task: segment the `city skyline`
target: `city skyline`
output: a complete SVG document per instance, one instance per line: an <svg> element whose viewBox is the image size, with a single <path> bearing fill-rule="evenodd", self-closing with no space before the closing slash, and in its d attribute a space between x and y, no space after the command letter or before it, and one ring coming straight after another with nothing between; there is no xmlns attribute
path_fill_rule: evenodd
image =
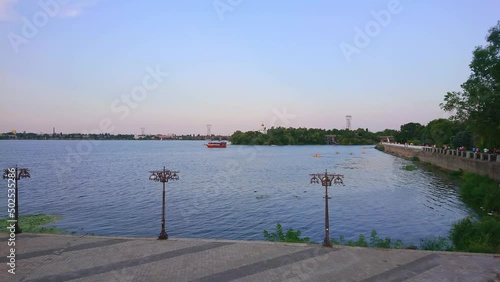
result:
<svg viewBox="0 0 500 282"><path fill-rule="evenodd" d="M206 124L212 124L212 134L230 135L237 130L259 130L262 122L268 129L272 126L345 129L347 114L352 116L352 129L367 128L373 132L389 129L398 129L401 124L416 122L426 125L430 120L449 117L439 106L447 91L458 91L470 74L469 65L474 47L485 44L486 33L500 18L500 3L493 1L476 2L447 0L436 3L429 1L394 0L347 3L332 3L328 1L269 3L265 1L232 1L224 0L168 3L149 1L137 3L106 0L81 1L43 0L39 2L23 0L0 0L0 90L2 97L0 108L0 132L18 131L51 133L54 126L58 132L140 134L143 126L149 134L206 134Z"/></svg>

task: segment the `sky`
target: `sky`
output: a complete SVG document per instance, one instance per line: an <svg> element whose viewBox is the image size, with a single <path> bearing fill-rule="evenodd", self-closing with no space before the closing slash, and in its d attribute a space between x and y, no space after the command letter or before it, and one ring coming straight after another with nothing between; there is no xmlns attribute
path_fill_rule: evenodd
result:
<svg viewBox="0 0 500 282"><path fill-rule="evenodd" d="M14 129L20 132L51 133L54 126L59 133L91 132L140 134L143 127L147 134L205 134L210 123L213 134L230 135L235 131L259 130L262 122L268 128L272 126L319 128L346 128L346 115L352 116L351 128L366 128L374 132L388 128L399 129L400 125L410 122L425 124L436 118L446 118L450 115L438 107L447 91L458 91L470 74L469 66L474 48L484 44L488 30L500 20L500 1L428 0L318 1L216 0L157 1L81 0L0 0L0 133Z"/></svg>

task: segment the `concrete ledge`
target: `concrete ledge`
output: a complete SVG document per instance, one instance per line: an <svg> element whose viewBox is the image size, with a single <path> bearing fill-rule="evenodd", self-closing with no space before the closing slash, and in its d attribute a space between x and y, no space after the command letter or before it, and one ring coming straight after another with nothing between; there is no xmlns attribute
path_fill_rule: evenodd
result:
<svg viewBox="0 0 500 282"><path fill-rule="evenodd" d="M474 173L481 175L486 175L495 180L500 181L500 158L496 155L480 153L466 152L459 152L455 150L444 150L440 148L435 148L425 147L420 150L416 150L395 145L389 144L383 144L378 146L384 146L384 152L400 157L409 159L413 157L418 157L423 162L428 163L447 170L454 171L461 170Z"/></svg>

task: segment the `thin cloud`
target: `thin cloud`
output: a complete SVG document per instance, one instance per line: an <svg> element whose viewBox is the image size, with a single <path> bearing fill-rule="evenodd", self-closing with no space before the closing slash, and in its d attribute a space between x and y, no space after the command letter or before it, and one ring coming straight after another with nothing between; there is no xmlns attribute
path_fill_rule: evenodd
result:
<svg viewBox="0 0 500 282"><path fill-rule="evenodd" d="M68 8L70 9L65 9L61 14L62 17L75 17L81 14L83 11L82 9Z"/></svg>
<svg viewBox="0 0 500 282"><path fill-rule="evenodd" d="M62 17L76 17L82 14L84 11L92 6L96 5L101 0L78 0L80 1L75 0L70 2L62 8L60 15Z"/></svg>

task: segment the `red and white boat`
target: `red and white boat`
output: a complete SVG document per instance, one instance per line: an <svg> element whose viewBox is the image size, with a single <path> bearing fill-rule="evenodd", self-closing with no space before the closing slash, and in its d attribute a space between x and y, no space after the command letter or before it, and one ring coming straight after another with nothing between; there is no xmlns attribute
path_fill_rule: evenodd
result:
<svg viewBox="0 0 500 282"><path fill-rule="evenodd" d="M206 144L205 145L209 148L226 148L227 142L225 141L211 141Z"/></svg>

